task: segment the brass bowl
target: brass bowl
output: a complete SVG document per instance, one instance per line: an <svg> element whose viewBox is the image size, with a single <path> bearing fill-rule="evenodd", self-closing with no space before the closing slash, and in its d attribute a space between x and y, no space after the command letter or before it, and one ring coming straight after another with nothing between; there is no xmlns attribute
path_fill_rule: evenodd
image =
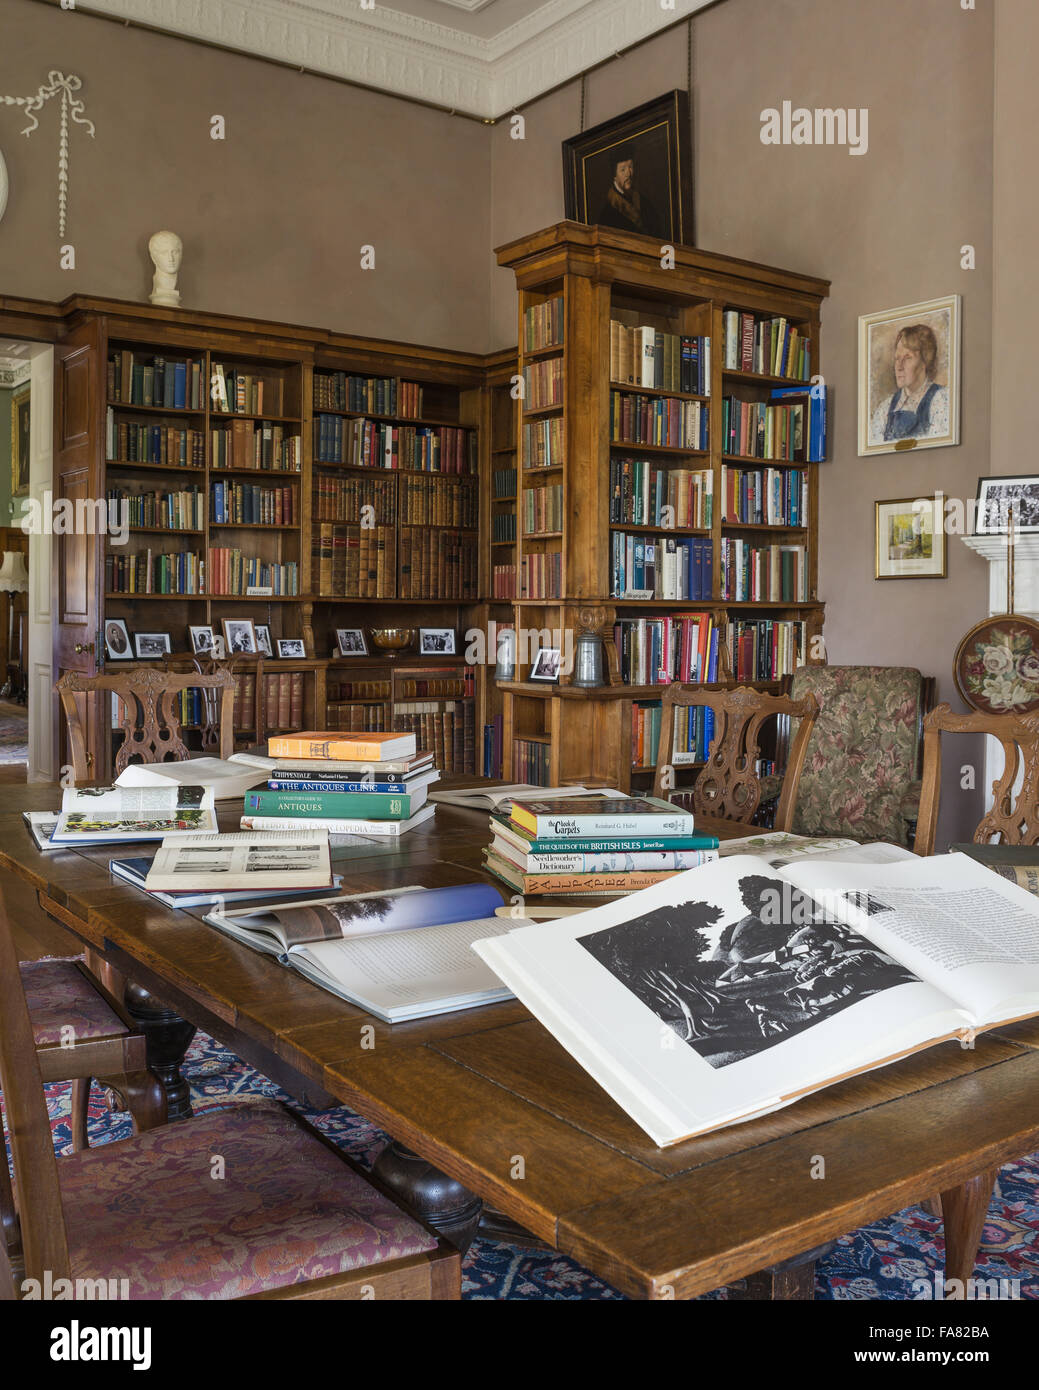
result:
<svg viewBox="0 0 1039 1390"><path fill-rule="evenodd" d="M401 654L414 643L417 633L415 628L382 628L380 629L369 629L372 644L377 650L390 656Z"/></svg>

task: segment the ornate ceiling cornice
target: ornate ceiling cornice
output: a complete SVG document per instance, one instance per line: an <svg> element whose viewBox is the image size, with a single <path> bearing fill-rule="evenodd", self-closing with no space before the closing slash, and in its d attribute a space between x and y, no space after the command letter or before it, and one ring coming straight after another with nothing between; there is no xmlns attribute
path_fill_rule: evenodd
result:
<svg viewBox="0 0 1039 1390"><path fill-rule="evenodd" d="M550 0L492 36L485 37L379 4L370 10L338 0L88 0L81 8L180 36L201 41L487 119L497 118L705 7L714 0L673 0L673 8L664 8L660 0ZM470 14L485 9L485 0L442 0Z"/></svg>
<svg viewBox="0 0 1039 1390"><path fill-rule="evenodd" d="M31 378L31 362L14 358L0 358L0 389L18 387ZM0 420L0 429L4 423Z"/></svg>

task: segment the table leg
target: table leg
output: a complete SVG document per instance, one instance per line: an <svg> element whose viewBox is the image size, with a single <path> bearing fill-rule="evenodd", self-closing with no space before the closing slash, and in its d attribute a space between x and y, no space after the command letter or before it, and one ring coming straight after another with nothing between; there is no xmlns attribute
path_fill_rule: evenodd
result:
<svg viewBox="0 0 1039 1390"><path fill-rule="evenodd" d="M957 1296L964 1297L968 1278L973 1276L981 1235L999 1168L991 1168L965 1183L941 1192L941 1203L945 1229L946 1254L945 1259L945 1280L959 1279L963 1291Z"/></svg>
<svg viewBox="0 0 1039 1390"><path fill-rule="evenodd" d="M831 1241L747 1277L743 1288L730 1287L728 1296L730 1300L765 1301L813 1300L816 1263L835 1249L836 1241Z"/></svg>
<svg viewBox="0 0 1039 1390"><path fill-rule="evenodd" d="M468 1249L477 1231L482 1207L481 1199L462 1185L396 1141L391 1141L380 1153L373 1166L373 1173L394 1195L404 1207L450 1241L464 1254Z"/></svg>
<svg viewBox="0 0 1039 1390"><path fill-rule="evenodd" d="M142 987L128 980L124 998L127 1011L146 1038L147 1067L157 1075L166 1093L168 1121L191 1117L189 1083L181 1076L180 1068L189 1045L197 1030L195 1026L183 1019Z"/></svg>

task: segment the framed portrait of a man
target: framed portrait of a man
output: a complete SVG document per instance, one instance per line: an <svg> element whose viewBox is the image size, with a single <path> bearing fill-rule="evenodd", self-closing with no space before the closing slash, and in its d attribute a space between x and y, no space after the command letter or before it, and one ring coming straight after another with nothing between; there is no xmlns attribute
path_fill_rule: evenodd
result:
<svg viewBox="0 0 1039 1390"><path fill-rule="evenodd" d="M960 295L954 295L859 317L859 456L882 453L959 444L960 420Z"/></svg>
<svg viewBox="0 0 1039 1390"><path fill-rule="evenodd" d="M651 236L665 243L692 243L693 233L693 202L690 151L690 125L688 93L676 89L563 142L565 216L572 220Z"/></svg>

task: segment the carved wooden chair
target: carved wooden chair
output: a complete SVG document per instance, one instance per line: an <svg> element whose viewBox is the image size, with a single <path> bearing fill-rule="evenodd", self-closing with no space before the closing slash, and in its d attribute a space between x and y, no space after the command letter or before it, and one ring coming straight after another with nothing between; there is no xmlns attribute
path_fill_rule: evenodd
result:
<svg viewBox="0 0 1039 1390"><path fill-rule="evenodd" d="M39 1062L7 917L0 901L0 1075L12 1151L14 1190L6 1161L0 1164L0 1299L14 1300L30 1291L23 1281L107 1280L111 1297L228 1299L460 1299L460 1253L399 1208L368 1176L285 1108L270 1102L240 1104L59 1159L55 1155ZM213 1169L215 1155L227 1164L227 1181Z"/></svg>
<svg viewBox="0 0 1039 1390"><path fill-rule="evenodd" d="M56 684L68 726L70 751L76 782L86 782L93 777L93 754L88 750L77 696L110 693L119 697L120 727L124 736L115 754L115 772L120 773L132 761L161 762L171 755L176 759L188 759L191 755L183 740L174 701L186 689L220 692L218 756L228 758L234 751L233 709L234 705L234 677L227 668L208 673L137 669L91 676L68 671Z"/></svg>
<svg viewBox="0 0 1039 1390"><path fill-rule="evenodd" d="M760 753L762 725L776 715L799 719L799 727L790 744L785 775L774 822L775 830L789 830L798 791L798 786L809 739L819 706L812 694L800 700L763 694L745 686L726 691L676 684L668 686L662 698L661 729L652 795L667 798L670 790L667 770L672 766L676 711L695 706L709 707L715 714L715 727L706 766L701 770L692 789L693 812L750 824L762 800L762 781L755 766Z"/></svg>
<svg viewBox="0 0 1039 1390"><path fill-rule="evenodd" d="M939 810L942 758L942 733L984 734L999 740L1004 754L1004 766L1001 776L993 782L994 804L977 826L972 837L974 843L989 843L995 836L1003 844L1029 846L1039 844L1039 715L996 715L977 712L957 715L946 702L937 706L924 720L924 757L923 782L915 845L916 852L921 855L933 855ZM1014 791L1020 775L1022 785Z"/></svg>

